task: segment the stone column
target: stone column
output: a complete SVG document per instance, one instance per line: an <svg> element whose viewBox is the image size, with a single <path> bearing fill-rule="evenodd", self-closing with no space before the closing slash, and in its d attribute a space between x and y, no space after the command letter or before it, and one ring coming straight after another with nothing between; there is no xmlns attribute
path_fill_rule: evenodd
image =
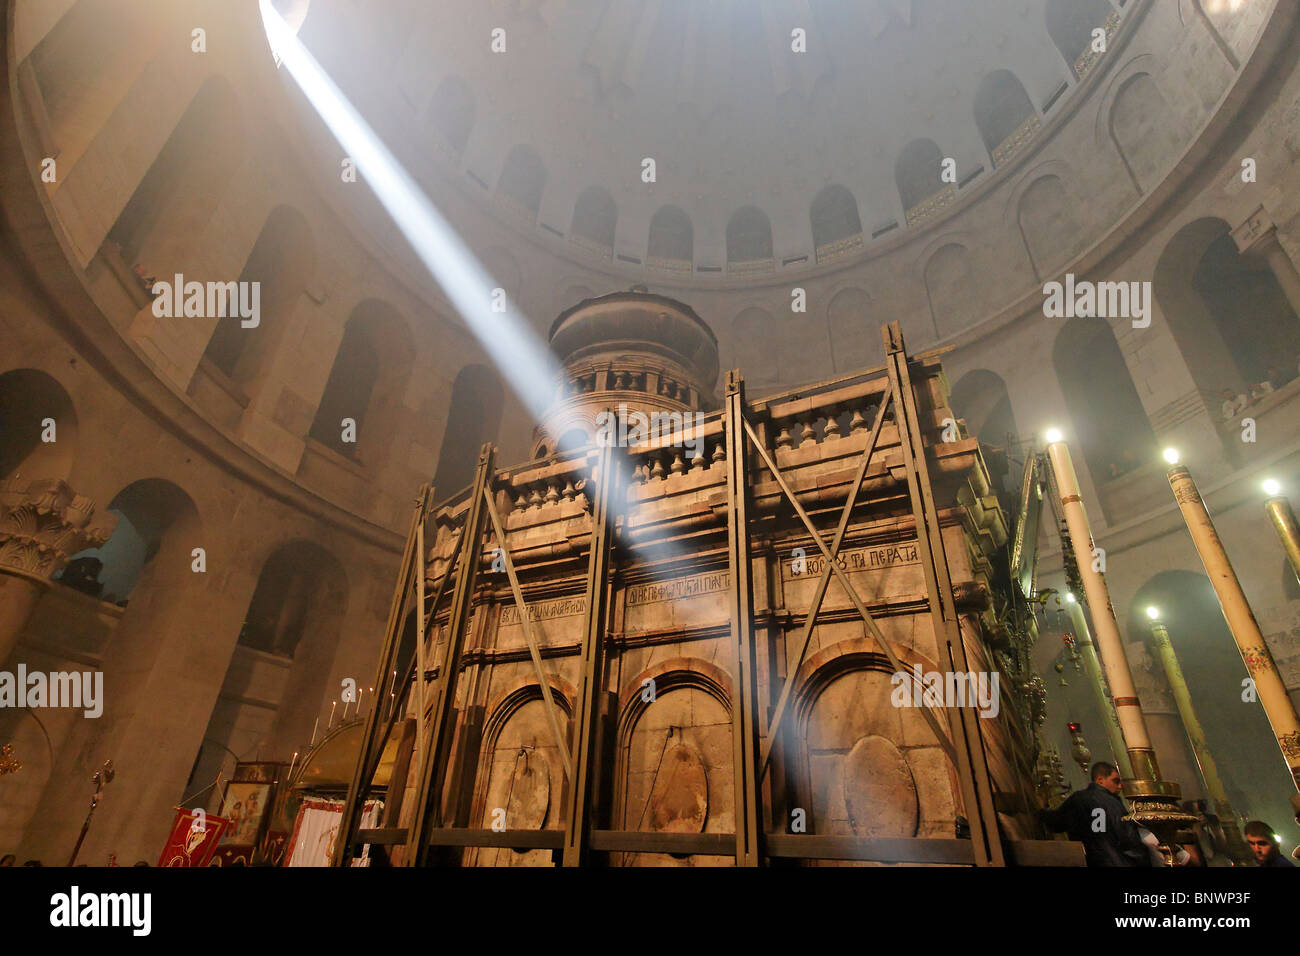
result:
<svg viewBox="0 0 1300 956"><path fill-rule="evenodd" d="M1262 205L1231 233L1240 253L1244 255L1257 256L1266 262L1295 313L1300 316L1300 273L1283 247L1279 244L1275 225Z"/></svg>
<svg viewBox="0 0 1300 956"><path fill-rule="evenodd" d="M79 495L62 479L25 480L14 477L0 487L0 666L7 660L41 593L50 586L52 576L65 566L70 556L86 548L100 546L106 542L116 524L116 517L107 514L95 515L95 504L85 496Z"/></svg>

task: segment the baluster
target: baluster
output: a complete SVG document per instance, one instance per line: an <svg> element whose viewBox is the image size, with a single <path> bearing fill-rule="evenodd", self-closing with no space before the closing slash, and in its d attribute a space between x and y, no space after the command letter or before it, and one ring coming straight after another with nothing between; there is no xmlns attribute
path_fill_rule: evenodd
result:
<svg viewBox="0 0 1300 956"><path fill-rule="evenodd" d="M854 434L867 428L867 422L861 407L858 406L853 409L850 425L850 432Z"/></svg>
<svg viewBox="0 0 1300 956"><path fill-rule="evenodd" d="M651 477L658 479L662 479L665 475L665 470L663 466L663 462L662 455L656 452L652 455L653 463L650 473Z"/></svg>
<svg viewBox="0 0 1300 956"><path fill-rule="evenodd" d="M533 485L531 488L531 492L529 498L529 507L540 507L542 500L542 496L537 486Z"/></svg>
<svg viewBox="0 0 1300 956"><path fill-rule="evenodd" d="M672 474L679 475L685 471L685 463L681 450L676 450L670 469Z"/></svg>
<svg viewBox="0 0 1300 956"><path fill-rule="evenodd" d="M826 423L824 429L824 436L825 440L834 440L839 438L841 434L841 429L836 417L838 410L836 406L830 406L827 410L827 414Z"/></svg>
<svg viewBox="0 0 1300 956"><path fill-rule="evenodd" d="M801 445L806 442L815 442L816 438L816 433L812 423L811 415L803 415L797 419L802 426L800 434L801 441Z"/></svg>
<svg viewBox="0 0 1300 956"><path fill-rule="evenodd" d="M782 422L776 440L775 445L777 449L788 449L792 447L793 441L788 422Z"/></svg>
<svg viewBox="0 0 1300 956"><path fill-rule="evenodd" d="M559 493L557 484L554 482L547 482L547 490L544 499L547 504L553 504L559 500Z"/></svg>

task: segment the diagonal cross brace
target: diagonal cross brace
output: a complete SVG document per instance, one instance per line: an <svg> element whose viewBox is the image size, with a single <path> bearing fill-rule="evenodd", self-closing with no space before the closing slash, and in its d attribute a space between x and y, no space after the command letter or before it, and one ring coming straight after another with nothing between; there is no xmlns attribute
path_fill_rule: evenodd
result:
<svg viewBox="0 0 1300 956"><path fill-rule="evenodd" d="M794 675L805 659L816 618L820 611L833 573L831 569L832 562L828 561L820 576L818 586L801 631L798 656L789 671L790 676L784 684L768 729L768 737L762 748L758 769L760 780L765 772L778 739L779 733L794 686ZM830 550L833 555L838 555L855 503L873 456L887 411L892 402L892 392L887 391L881 403L862 455L861 463L847 496Z"/></svg>
<svg viewBox="0 0 1300 956"><path fill-rule="evenodd" d="M908 673L870 614L847 575L837 564L808 515L785 480L776 464L754 431L749 421L745 418L744 425L746 433L783 493L790 502L827 562L827 571L835 574L864 621L871 635L883 652L896 673ZM950 738L943 730L936 718L928 707L923 707L920 712L935 734L939 744L951 760L957 764L957 755Z"/></svg>
<svg viewBox="0 0 1300 956"><path fill-rule="evenodd" d="M492 491L485 485L483 492L487 511L493 526L494 533L500 547L515 602L518 609L521 628L525 637L544 701L549 724L562 760L566 779L571 781L573 776L570 756L556 716L550 685L544 670L538 643L534 634L513 562L508 549L505 536Z"/></svg>

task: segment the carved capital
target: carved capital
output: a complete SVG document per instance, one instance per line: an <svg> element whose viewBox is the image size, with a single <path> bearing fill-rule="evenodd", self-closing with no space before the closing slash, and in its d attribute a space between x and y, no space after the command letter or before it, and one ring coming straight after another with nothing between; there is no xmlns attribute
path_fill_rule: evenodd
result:
<svg viewBox="0 0 1300 956"><path fill-rule="evenodd" d="M1241 254L1262 253L1276 240L1276 225L1262 206L1255 210L1246 220L1230 232Z"/></svg>
<svg viewBox="0 0 1300 956"><path fill-rule="evenodd" d="M0 486L0 571L48 581L76 552L105 544L116 525L118 519L109 513L95 515L96 506L90 498L78 494L62 479L25 480L14 477Z"/></svg>

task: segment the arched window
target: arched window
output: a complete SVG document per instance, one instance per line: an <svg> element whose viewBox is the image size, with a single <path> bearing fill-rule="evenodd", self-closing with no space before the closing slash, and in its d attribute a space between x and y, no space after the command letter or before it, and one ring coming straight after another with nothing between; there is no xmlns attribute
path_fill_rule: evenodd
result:
<svg viewBox="0 0 1300 956"><path fill-rule="evenodd" d="M982 80L977 90L973 106L975 122L995 167L1000 165L1021 148L1032 136L1038 125L1037 114L1020 80L1009 70L1000 70L989 74Z"/></svg>
<svg viewBox="0 0 1300 956"><path fill-rule="evenodd" d="M57 577L74 576L77 589L111 603L125 604L151 563L161 550L171 528L184 517L194 515L194 506L188 495L174 484L163 479L143 479L130 484L116 495L109 504L108 512L117 517L117 523L108 541L102 547L86 549L72 556L66 568ZM175 568L169 568L166 574L174 576Z"/></svg>
<svg viewBox="0 0 1300 956"><path fill-rule="evenodd" d="M348 321L309 433L310 438L346 457L361 458L364 450L384 448L393 428L393 418L408 376L413 347L406 324L392 307L377 300L369 300L357 306ZM354 441L347 441L343 422L350 418L355 425Z"/></svg>
<svg viewBox="0 0 1300 956"><path fill-rule="evenodd" d="M773 243L770 221L763 211L753 206L745 206L733 213L726 227L727 263L746 263L771 260L773 256Z"/></svg>
<svg viewBox="0 0 1300 956"><path fill-rule="evenodd" d="M500 424L503 404L503 390L499 377L490 369L482 365L468 365L459 372L454 383L444 436L440 447L434 481L436 492L440 498L448 497L471 483L475 471L479 450L484 443L496 439Z"/></svg>
<svg viewBox="0 0 1300 956"><path fill-rule="evenodd" d="M238 175L245 139L236 96L228 81L217 75L204 82L107 234L127 264L141 264L151 273L163 278L180 269L175 268L179 250L193 242L212 217L231 181Z"/></svg>
<svg viewBox="0 0 1300 956"><path fill-rule="evenodd" d="M239 277L239 282L258 283L260 317L256 326L246 328L238 315L219 319L203 356L231 380L245 385L257 378L275 344L281 340L294 306L310 281L315 262L313 238L305 220L298 211L288 206L278 206L268 217Z"/></svg>
<svg viewBox="0 0 1300 956"><path fill-rule="evenodd" d="M822 261L836 257L862 244L862 229L857 202L852 193L843 186L832 184L823 188L814 199L810 208L811 227L816 259Z"/></svg>
<svg viewBox="0 0 1300 956"><path fill-rule="evenodd" d="M1155 449L1155 437L1115 336L1106 319L1077 317L1069 320L1057 335L1053 353L1054 364L1086 463L1095 483L1100 485L1151 460Z"/></svg>
<svg viewBox="0 0 1300 956"><path fill-rule="evenodd" d="M462 78L453 74L444 78L436 90L429 109L429 122L455 154L459 155L463 152L475 122L476 109L473 94Z"/></svg>
<svg viewBox="0 0 1300 956"><path fill-rule="evenodd" d="M33 369L17 369L0 374L0 480L17 479L22 484L35 480L69 477L77 444L77 418L70 398L60 384L46 373ZM54 441L43 441L43 434L53 434Z"/></svg>
<svg viewBox="0 0 1300 956"><path fill-rule="evenodd" d="M1113 31L1113 19L1109 25L1107 20L1115 16L1114 10L1106 0L1048 0L1045 11L1046 25L1049 36L1073 72L1080 78L1088 72L1096 58L1092 51L1093 30L1098 29Z"/></svg>
<svg viewBox="0 0 1300 956"><path fill-rule="evenodd" d="M909 225L926 217L930 213L919 211L922 204L931 197L944 190L946 184L942 181L943 153L936 143L928 139L917 139L905 146L898 158L895 168L896 182Z"/></svg>
<svg viewBox="0 0 1300 956"><path fill-rule="evenodd" d="M985 461L996 489L1005 494L1013 490L1013 471L1009 457L1009 447L1018 437L1018 430L1005 381L994 372L977 368L961 377L951 391L949 404L955 414L965 420L968 432L979 440Z"/></svg>
<svg viewBox="0 0 1300 956"><path fill-rule="evenodd" d="M612 255L618 214L617 206L607 190L599 186L590 186L581 193L576 201L571 228L572 237L584 241L583 245L592 250Z"/></svg>
<svg viewBox="0 0 1300 956"><path fill-rule="evenodd" d="M517 145L509 152L497 186L498 195L528 214L530 219L535 219L539 211L547 177L545 166L532 148L525 145Z"/></svg>
<svg viewBox="0 0 1300 956"><path fill-rule="evenodd" d="M693 227L689 216L678 207L671 205L664 205L654 215L649 226L648 258L664 263L691 263L693 259Z"/></svg>
<svg viewBox="0 0 1300 956"><path fill-rule="evenodd" d="M1217 412L1224 388L1248 394L1250 387L1267 379L1276 388L1295 377L1295 357L1300 351L1300 321L1266 262L1240 254L1225 221L1210 217L1187 224L1170 240L1156 266L1153 291L1193 378L1211 409Z"/></svg>
<svg viewBox="0 0 1300 956"><path fill-rule="evenodd" d="M223 684L210 716L190 780L191 790L233 770L234 754L256 753L258 749L276 751L291 749L309 736L336 652L347 603L347 582L341 563L326 550L313 542L295 541L279 546L264 562L240 628L236 649L230 658ZM359 685L358 710L387 690ZM258 694L246 693L251 674L259 675Z"/></svg>

